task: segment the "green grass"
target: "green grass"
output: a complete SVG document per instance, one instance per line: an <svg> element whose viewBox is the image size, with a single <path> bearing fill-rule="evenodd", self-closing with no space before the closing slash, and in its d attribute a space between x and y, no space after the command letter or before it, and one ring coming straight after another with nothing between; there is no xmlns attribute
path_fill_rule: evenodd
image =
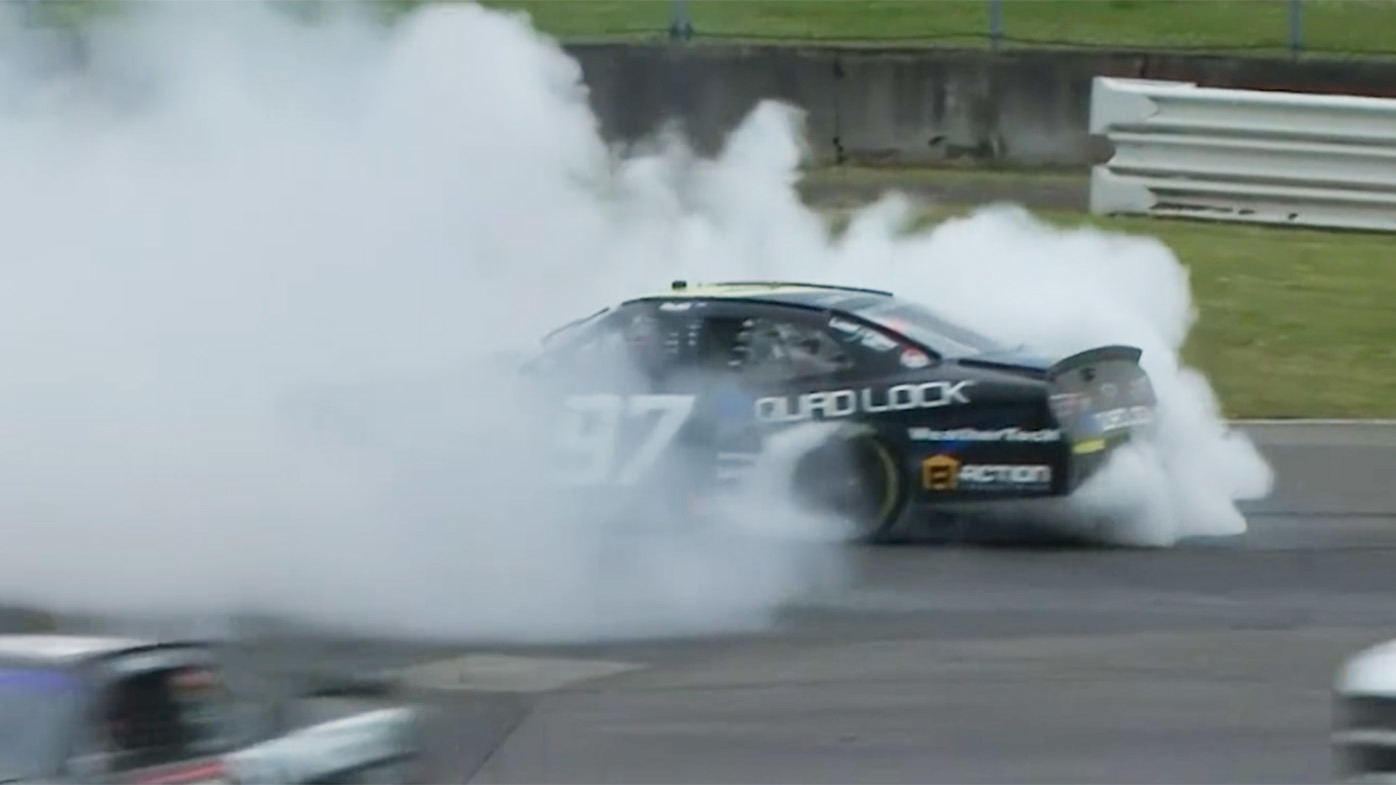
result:
<svg viewBox="0 0 1396 785"><path fill-rule="evenodd" d="M1286 228L1118 218L1090 220L1098 226L1157 236L1171 248L1188 269L1199 318L1184 349L1184 359L1208 374L1229 417L1396 417L1396 287L1396 247L1389 235L1297 230ZM1081 224L1083 219L1054 216L1055 220Z"/></svg>
<svg viewBox="0 0 1396 785"><path fill-rule="evenodd" d="M1280 53L1288 49L1289 7L1287 0L1002 0L1003 32L1008 45L1132 47ZM798 43L822 42L981 45L988 41L990 4L985 0L687 0L688 13L698 40L735 40ZM661 39L666 37L673 6L672 0L485 0L486 5L527 11L542 30L566 39ZM1305 0L1302 15L1305 50L1351 53L1396 53L1396 4L1388 0Z"/></svg>
<svg viewBox="0 0 1396 785"><path fill-rule="evenodd" d="M1277 54L1288 51L1289 0L1001 0L1004 46L1051 46L1136 48ZM982 46L989 42L990 8L989 0L685 0L696 41ZM487 6L527 12L542 31L567 40L666 41L675 3L671 0L481 0ZM1307 52L1363 55L1396 54L1396 3L1391 0L1303 0L1303 47ZM39 0L39 16L52 23L70 25L103 13L111 13L145 4L131 0ZM348 0L265 0L286 13L312 19L348 5ZM356 0L375 6L390 20L428 0Z"/></svg>
<svg viewBox="0 0 1396 785"><path fill-rule="evenodd" d="M1198 316L1183 350L1183 361L1207 374L1227 417L1235 418L1396 418L1396 307L1396 244L1389 235L1141 218L1099 217L1064 211L1034 211L1041 218L1062 227L1089 225L1108 230L1157 237L1169 246L1187 268ZM964 207L928 209L922 221L927 225L964 212ZM830 216L839 223L847 211L836 209Z"/></svg>

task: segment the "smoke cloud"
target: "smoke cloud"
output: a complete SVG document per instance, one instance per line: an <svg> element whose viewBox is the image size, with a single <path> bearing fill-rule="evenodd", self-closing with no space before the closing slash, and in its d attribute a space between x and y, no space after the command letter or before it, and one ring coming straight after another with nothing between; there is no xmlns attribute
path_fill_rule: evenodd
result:
<svg viewBox="0 0 1396 785"><path fill-rule="evenodd" d="M0 508L8 546L0 551L0 598L99 612L165 611L207 617L246 611L292 615L383 634L554 640L757 628L788 602L843 579L842 525L797 514L774 481L705 529L656 519L618 528L539 489L560 458L537 448L553 435L497 359L532 347L549 328L675 278L800 278L893 287L993 334L1058 353L1119 341L1140 346L1164 406L1159 439L1112 465L1083 501L1126 519L1111 540L1166 545L1185 535L1243 532L1233 501L1266 492L1269 470L1250 446L1225 432L1206 382L1175 359L1192 317L1184 268L1156 240L1049 228L1015 207L991 208L923 233L902 232L907 205L892 198L864 212L838 239L792 190L802 153L799 112L775 103L757 107L715 160L698 159L673 137L621 158L602 142L573 61L520 17L460 4L425 8L388 31L349 17L305 27L254 4L155 4L91 30L88 66L75 73L45 69L50 47L25 44L0 61L0 358ZM798 447L771 452L773 478Z"/></svg>

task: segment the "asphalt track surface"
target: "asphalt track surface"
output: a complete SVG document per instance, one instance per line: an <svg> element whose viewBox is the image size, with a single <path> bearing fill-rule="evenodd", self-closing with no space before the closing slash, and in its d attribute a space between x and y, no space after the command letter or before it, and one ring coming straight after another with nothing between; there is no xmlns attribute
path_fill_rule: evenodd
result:
<svg viewBox="0 0 1396 785"><path fill-rule="evenodd" d="M1167 550L1048 550L929 547L850 548L848 585L803 599L767 631L728 637L569 647L334 645L334 657L360 657L357 667L379 670L434 663L407 671L437 715L432 731L434 781L518 783L565 782L877 783L1066 782L1325 782L1333 779L1328 740L1331 680L1339 663L1357 648L1396 636L1396 493L1385 479L1396 475L1396 428L1320 427L1256 429L1284 487L1315 488L1314 497L1279 494L1253 511L1245 537L1195 542ZM1366 495L1342 509L1347 487L1325 499L1320 490L1355 474L1351 491Z"/></svg>
<svg viewBox="0 0 1396 785"><path fill-rule="evenodd" d="M429 759L433 782L842 783L1102 782L1215 783L1332 782L1330 689L1337 666L1355 650L1396 635L1396 426L1255 426L1251 429L1279 474L1272 498L1250 506L1249 531L1240 538L1196 541L1165 550L1026 549L919 546L846 549L846 582L793 603L770 628L742 635L562 647L502 646L479 642L397 643L310 637L300 630L252 643L250 666L273 670L320 669L399 674L431 713Z"/></svg>

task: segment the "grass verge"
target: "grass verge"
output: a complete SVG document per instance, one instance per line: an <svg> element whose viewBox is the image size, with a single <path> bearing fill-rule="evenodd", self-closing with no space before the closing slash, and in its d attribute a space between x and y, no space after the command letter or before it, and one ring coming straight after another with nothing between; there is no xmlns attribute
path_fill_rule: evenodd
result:
<svg viewBox="0 0 1396 785"><path fill-rule="evenodd" d="M1396 308L1396 248L1388 235L1155 219L1098 217L1070 211L1038 210L1035 214L1056 225L1068 227L1088 225L1112 231L1157 237L1169 246L1189 271L1197 318L1183 351L1184 362L1206 373L1228 418L1396 418ZM965 212L965 207L928 209L923 219L928 225ZM839 222L843 211L831 211L831 217Z"/></svg>
<svg viewBox="0 0 1396 785"><path fill-rule="evenodd" d="M1282 53L1288 50L1290 5L1285 0L1002 0L1002 28L1005 44L1029 46L1091 46ZM696 40L790 43L860 43L975 46L987 44L990 27L990 4L985 0L686 0ZM486 5L527 11L541 30L566 39L617 40L665 39L675 5L671 0L485 0ZM1379 0L1305 0L1301 13L1304 50L1340 53L1396 53L1390 31L1396 28L1396 4Z"/></svg>
<svg viewBox="0 0 1396 785"><path fill-rule="evenodd" d="M1098 47L1276 55L1289 52L1290 0L1001 0L1001 44L1007 47ZM987 47L990 40L990 4L988 0L684 0L696 42ZM480 0L486 6L527 12L542 32L569 41L666 41L677 4L672 0ZM1396 28L1396 4L1386 0L1302 0L1302 49L1313 54L1396 55L1396 42L1389 32ZM42 0L27 6L31 19L40 24L69 26L143 5L129 0ZM279 10L304 19L320 18L345 8L346 0L263 0ZM428 2L453 2L457 0L362 0L390 21Z"/></svg>

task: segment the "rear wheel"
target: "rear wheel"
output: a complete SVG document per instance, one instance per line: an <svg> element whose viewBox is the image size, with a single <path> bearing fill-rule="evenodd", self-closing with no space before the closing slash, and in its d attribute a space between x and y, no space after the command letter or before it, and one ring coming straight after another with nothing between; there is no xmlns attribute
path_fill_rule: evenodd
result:
<svg viewBox="0 0 1396 785"><path fill-rule="evenodd" d="M795 469L794 488L799 504L815 513L835 516L852 524L858 542L887 543L895 539L892 531L903 507L904 485L896 458L888 447L872 435L851 435L832 439L801 458Z"/></svg>

